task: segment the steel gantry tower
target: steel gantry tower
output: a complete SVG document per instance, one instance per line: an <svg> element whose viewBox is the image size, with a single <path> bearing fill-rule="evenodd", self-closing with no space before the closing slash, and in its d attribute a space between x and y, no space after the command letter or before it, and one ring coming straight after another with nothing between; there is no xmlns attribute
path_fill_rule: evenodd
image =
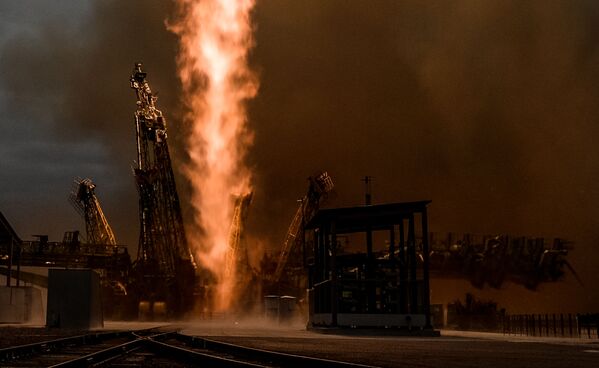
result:
<svg viewBox="0 0 599 368"><path fill-rule="evenodd" d="M152 92L146 78L147 73L143 72L141 63L136 63L130 80L131 86L136 92L137 106L135 117L137 156L134 172L139 194L140 237L136 267L139 277L140 301L148 302L150 315L152 312L152 303L157 302L165 303L169 314L179 314L188 302L184 296L192 292L194 273L193 260L186 239L181 212L167 141L167 127L163 113L154 106L157 98Z"/></svg>

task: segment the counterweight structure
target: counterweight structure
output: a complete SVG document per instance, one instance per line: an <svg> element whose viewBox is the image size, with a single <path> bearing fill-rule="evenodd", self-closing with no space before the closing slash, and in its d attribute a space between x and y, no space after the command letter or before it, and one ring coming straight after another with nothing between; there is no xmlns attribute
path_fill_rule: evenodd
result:
<svg viewBox="0 0 599 368"><path fill-rule="evenodd" d="M166 121L161 111L156 108L155 103L157 99L153 94L146 79L146 74L137 63L130 80L137 97L137 109L135 113L137 156L134 172L139 194L140 235L137 260L135 267L139 278L140 306L142 301L148 302L151 314L153 302L166 303L167 313L172 315L181 314L187 303L191 304L187 298L193 290L194 272L193 260L186 239L178 196L168 148Z"/></svg>
<svg viewBox="0 0 599 368"><path fill-rule="evenodd" d="M112 246L117 245L114 234L103 212L95 192L96 185L89 178L83 179L77 178L74 182L74 186L70 196L70 200L74 207L84 219L86 227L86 231L87 243L92 244L103 244Z"/></svg>

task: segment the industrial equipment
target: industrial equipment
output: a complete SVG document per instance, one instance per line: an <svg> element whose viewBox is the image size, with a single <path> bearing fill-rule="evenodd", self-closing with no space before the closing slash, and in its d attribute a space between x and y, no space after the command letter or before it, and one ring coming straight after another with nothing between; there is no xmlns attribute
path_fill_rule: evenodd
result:
<svg viewBox="0 0 599 368"><path fill-rule="evenodd" d="M309 310L309 326L325 326L372 327L418 329L431 330L430 307L429 255L427 207L431 201L421 201L323 209L319 210L305 226L312 240L311 246L306 242L310 275L308 288ZM339 235L351 236L355 234L365 240L351 253L343 253L338 240ZM386 258L376 256L375 233L384 236L386 240L384 252L390 256ZM418 247L422 253L422 262L417 261ZM418 235L423 240L420 245L416 240Z"/></svg>
<svg viewBox="0 0 599 368"><path fill-rule="evenodd" d="M445 278L457 277L469 279L472 285L478 288L488 285L494 288L499 288L507 281L522 285L534 291L540 283L559 281L564 276L565 268L569 269L575 278L580 282L577 273L566 259L568 252L572 247L568 242L560 238L555 238L548 243L544 238L506 235L448 234L430 233L431 251L431 276Z"/></svg>
<svg viewBox="0 0 599 368"><path fill-rule="evenodd" d="M112 246L117 245L114 234L103 212L95 192L96 185L89 178L83 179L77 178L74 182L74 186L69 198L74 207L84 219L86 227L86 231L87 243L92 244L103 244Z"/></svg>
<svg viewBox="0 0 599 368"><path fill-rule="evenodd" d="M233 216L229 233L229 248L225 256L225 279L239 278L239 274L245 271L247 272L248 267L247 250L243 241L242 241L248 209L252 199L252 192L248 193L248 194L236 196Z"/></svg>
<svg viewBox="0 0 599 368"><path fill-rule="evenodd" d="M334 187L333 181L327 172L323 172L318 175L309 178L309 185L307 194L300 200L300 204L293 218L283 243L279 256L276 268L272 279L275 283L279 281L287 264L290 252L298 241L297 237L303 229L304 224L312 218L319 208L321 198L325 197Z"/></svg>
<svg viewBox="0 0 599 368"><path fill-rule="evenodd" d="M192 296L195 276L195 268L184 230L180 206L167 141L167 131L166 120L162 112L154 106L157 98L152 92L141 64L136 63L130 80L131 86L136 92L137 106L135 117L137 156L134 172L139 194L140 235L137 259L133 268L137 275L136 286L140 300L140 313L145 318L153 318L159 315L178 316L193 306Z"/></svg>
<svg viewBox="0 0 599 368"><path fill-rule="evenodd" d="M224 279L229 281L236 298L233 299L229 309L232 312L239 314L249 313L260 296L260 285L257 271L251 267L249 260L247 243L245 239L245 226L249 207L252 201L253 193L249 193L234 196L234 209L229 234L229 247L225 255L225 262Z"/></svg>

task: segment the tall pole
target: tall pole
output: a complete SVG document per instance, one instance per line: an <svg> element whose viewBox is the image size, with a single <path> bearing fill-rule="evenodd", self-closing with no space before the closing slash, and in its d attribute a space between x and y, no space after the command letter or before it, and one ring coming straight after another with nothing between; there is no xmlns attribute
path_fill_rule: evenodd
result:
<svg viewBox="0 0 599 368"><path fill-rule="evenodd" d="M22 249L22 245L20 244L18 244L17 259L17 267L16 284L17 288L20 287L20 273L21 261Z"/></svg>
<svg viewBox="0 0 599 368"><path fill-rule="evenodd" d="M366 175L362 180L365 184L365 205L371 205L372 203L372 193L371 195L372 189L372 181L373 177L371 176Z"/></svg>
<svg viewBox="0 0 599 368"><path fill-rule="evenodd" d="M421 214L422 220L422 230L423 252L423 302L423 311L425 315L426 320L425 325L426 328L432 328L431 324L430 307L430 296L429 273L429 235L428 230L427 209L425 204Z"/></svg>
<svg viewBox="0 0 599 368"><path fill-rule="evenodd" d="M11 286L11 277L12 273L13 257L14 239L11 237L10 249L9 256L8 270L7 277L6 286L9 287Z"/></svg>

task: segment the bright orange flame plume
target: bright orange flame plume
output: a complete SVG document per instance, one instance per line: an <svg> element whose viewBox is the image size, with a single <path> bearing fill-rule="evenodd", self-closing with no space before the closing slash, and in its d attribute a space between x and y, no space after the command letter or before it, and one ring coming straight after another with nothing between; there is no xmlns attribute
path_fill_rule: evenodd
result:
<svg viewBox="0 0 599 368"><path fill-rule="evenodd" d="M201 264L213 271L217 278L218 284L214 303L217 310L226 311L231 305L234 280L224 277L225 259L229 246L229 233L234 203L231 196L249 193L251 189L251 173L244 163L244 155L254 139L248 128L245 102L256 95L258 87L257 79L247 65L248 50L253 46L250 14L255 4L254 0L176 0L179 17L168 27L180 37L180 51L178 57L178 70L189 112L187 119L192 125L191 133L187 142L190 162L185 171L192 185L192 204L195 210L195 221L204 232L200 235L189 234L190 241Z"/></svg>

